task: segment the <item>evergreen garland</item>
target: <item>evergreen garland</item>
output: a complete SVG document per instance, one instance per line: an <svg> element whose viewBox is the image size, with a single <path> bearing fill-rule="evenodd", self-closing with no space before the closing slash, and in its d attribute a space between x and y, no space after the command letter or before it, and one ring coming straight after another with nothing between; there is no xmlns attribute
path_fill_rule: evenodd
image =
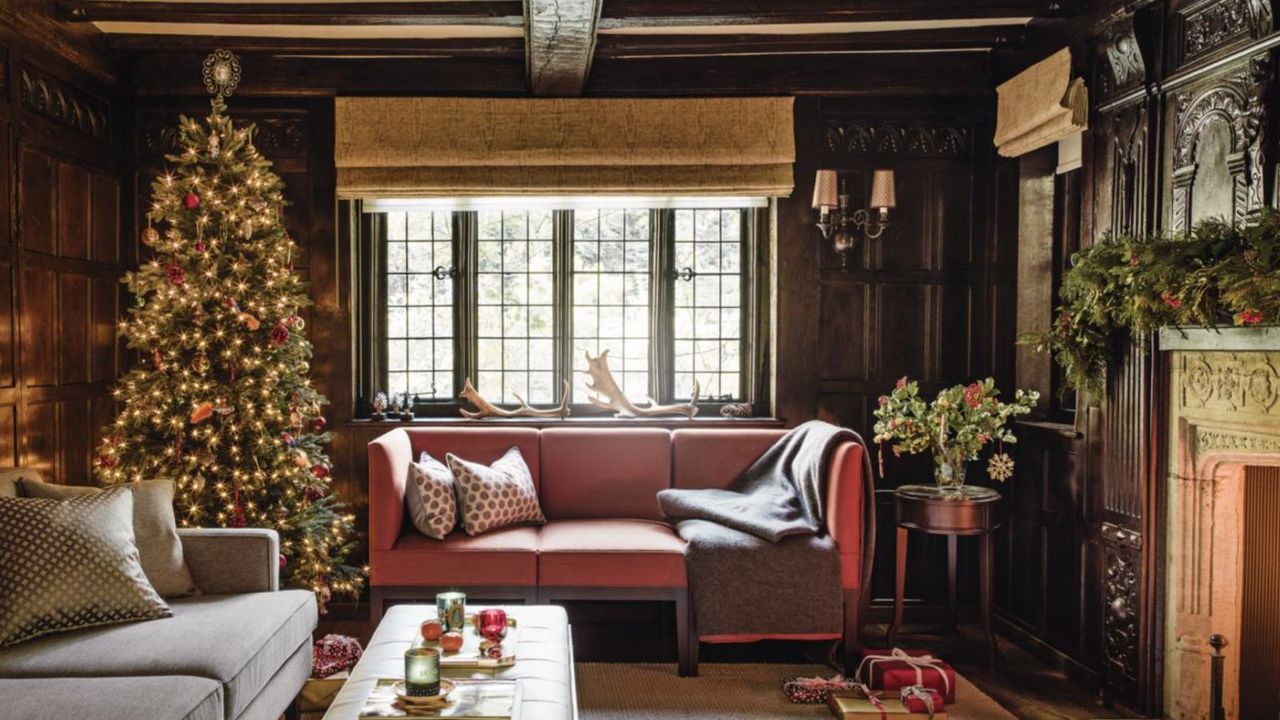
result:
<svg viewBox="0 0 1280 720"><path fill-rule="evenodd" d="M181 526L262 527L279 531L282 574L288 585L313 588L323 606L333 592L356 596L363 583L363 570L343 564L353 545L353 516L331 496L329 461L323 447L332 439L320 410L328 402L308 380L312 350L297 312L310 302L292 262L299 252L283 226L283 183L252 143L254 126L235 127L218 96L205 123L183 116L179 126L180 154L167 156L172 169L156 179L142 240L151 258L123 278L135 300L119 331L140 358L113 391L122 408L114 423L108 426L95 464L99 481L113 483L168 476L176 480L175 512Z"/></svg>
<svg viewBox="0 0 1280 720"><path fill-rule="evenodd" d="M1238 226L1216 219L1200 222L1186 235L1141 237L1117 236L1075 253L1059 293L1061 301L1049 330L1022 336L1020 342L1052 354L1065 371L1067 385L1094 393L1101 393L1107 367L1115 357L1115 341L1121 332L1143 333L1171 326L1215 326L1227 323L1244 326L1276 322L1280 317L1280 212L1267 208L1252 214Z"/></svg>

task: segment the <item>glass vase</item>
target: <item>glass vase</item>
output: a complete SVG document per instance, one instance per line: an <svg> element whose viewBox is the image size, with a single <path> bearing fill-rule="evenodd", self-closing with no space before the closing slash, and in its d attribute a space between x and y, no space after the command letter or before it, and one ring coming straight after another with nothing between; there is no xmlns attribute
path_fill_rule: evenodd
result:
<svg viewBox="0 0 1280 720"><path fill-rule="evenodd" d="M965 483L967 460L963 451L956 448L934 448L934 475L937 486L945 492L962 493Z"/></svg>

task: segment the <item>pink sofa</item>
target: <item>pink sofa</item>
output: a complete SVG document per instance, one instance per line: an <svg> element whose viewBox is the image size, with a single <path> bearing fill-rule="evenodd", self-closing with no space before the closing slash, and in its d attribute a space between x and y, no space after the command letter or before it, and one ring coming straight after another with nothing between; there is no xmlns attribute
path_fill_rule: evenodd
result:
<svg viewBox="0 0 1280 720"><path fill-rule="evenodd" d="M675 603L681 674L696 674L698 641L719 642L759 640L769 636L697 637L693 624L683 558L684 542L663 519L655 495L664 488L711 488L727 486L786 431L769 429L544 428L480 425L469 427L395 428L368 445L370 481L369 513L370 581L375 626L388 603L429 600L439 589L462 587L477 597L535 602L576 599L663 600ZM448 451L471 460L489 463L513 446L519 447L531 470L548 523L541 527L515 526L472 537L458 530L442 541L419 535L408 519L404 500L409 463L425 451L442 460ZM859 593L864 574L862 557L864 504L863 447L851 442L840 445L832 455L828 485L828 529L840 548L845 604L844 626L805 639L845 638L848 651L856 647L860 613Z"/></svg>

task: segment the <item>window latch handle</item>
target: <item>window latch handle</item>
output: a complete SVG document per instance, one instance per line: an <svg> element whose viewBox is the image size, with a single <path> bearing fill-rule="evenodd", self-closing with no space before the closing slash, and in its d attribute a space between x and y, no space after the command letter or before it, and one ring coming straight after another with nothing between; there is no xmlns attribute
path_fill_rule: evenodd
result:
<svg viewBox="0 0 1280 720"><path fill-rule="evenodd" d="M679 269L674 269L670 272L673 279L689 282L699 274L691 268L686 266L686 267Z"/></svg>
<svg viewBox="0 0 1280 720"><path fill-rule="evenodd" d="M433 273L434 277L438 280L445 280L446 278L456 280L459 276L459 272L456 266L451 265L449 266L438 266L434 268Z"/></svg>

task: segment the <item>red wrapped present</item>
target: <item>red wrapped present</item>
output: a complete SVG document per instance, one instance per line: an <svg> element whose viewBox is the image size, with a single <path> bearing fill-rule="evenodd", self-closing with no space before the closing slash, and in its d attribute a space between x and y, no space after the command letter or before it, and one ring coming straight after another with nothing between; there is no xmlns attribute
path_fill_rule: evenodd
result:
<svg viewBox="0 0 1280 720"><path fill-rule="evenodd" d="M936 712L941 711L945 704L943 695L934 689L922 686L915 685L902 688L899 692L899 697L906 709L913 713L926 713L930 718L934 718Z"/></svg>
<svg viewBox="0 0 1280 720"><path fill-rule="evenodd" d="M834 691L829 695L828 706L838 720L859 720L863 718L870 720L914 720L920 716L907 707L902 699L881 699L880 692L868 689L865 685L858 684L852 691ZM937 712L928 714L931 720L947 720L948 714L940 708Z"/></svg>
<svg viewBox="0 0 1280 720"><path fill-rule="evenodd" d="M942 695L945 705L955 702L956 683L955 672L947 663L922 650L905 650L895 648L891 650L867 650L854 678L876 689L896 692L906 687L921 686L935 690Z"/></svg>
<svg viewBox="0 0 1280 720"><path fill-rule="evenodd" d="M358 640L352 637L333 634L329 634L314 643L312 674L312 678L326 678L337 673L353 668L362 655L363 651Z"/></svg>

